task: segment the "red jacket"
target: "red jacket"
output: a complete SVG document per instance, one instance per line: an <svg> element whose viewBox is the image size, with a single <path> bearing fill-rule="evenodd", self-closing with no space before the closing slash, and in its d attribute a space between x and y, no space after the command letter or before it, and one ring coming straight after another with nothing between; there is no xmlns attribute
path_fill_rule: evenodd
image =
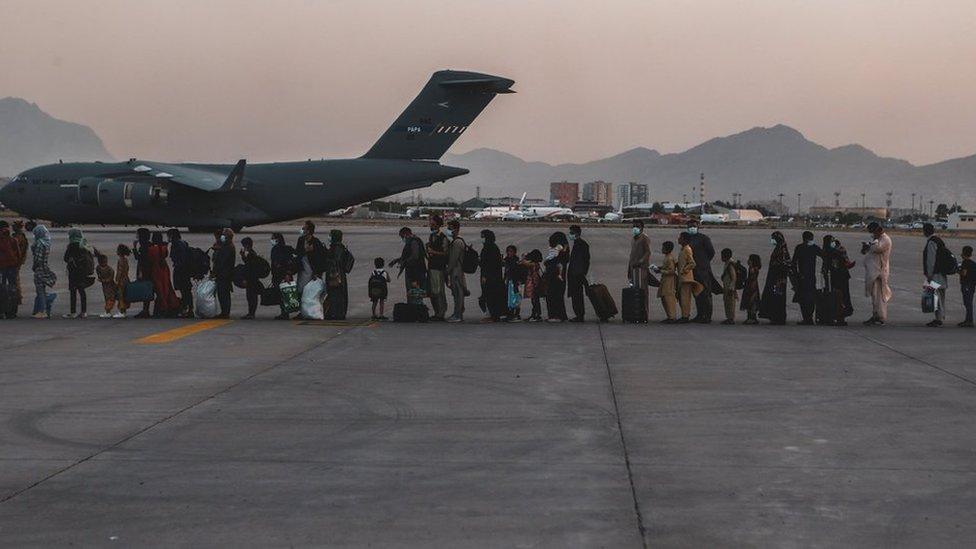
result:
<svg viewBox="0 0 976 549"><path fill-rule="evenodd" d="M4 269L20 266L20 253L18 244L14 238L8 234L0 234L0 269Z"/></svg>

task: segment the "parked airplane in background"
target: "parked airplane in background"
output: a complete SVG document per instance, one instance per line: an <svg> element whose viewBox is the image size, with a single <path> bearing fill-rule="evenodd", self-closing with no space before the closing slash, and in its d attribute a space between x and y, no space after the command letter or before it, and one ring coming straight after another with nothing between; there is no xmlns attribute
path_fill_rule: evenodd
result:
<svg viewBox="0 0 976 549"><path fill-rule="evenodd" d="M197 230L249 226L282 221L328 212L444 181L468 173L467 169L442 165L437 161L497 94L512 93L513 80L485 74L447 70L434 73L421 92L365 155L356 159L291 162L249 165L242 159L236 165L167 163L135 159L118 163L62 163L33 168L22 173L0 190L0 202L23 215L59 223L136 224L188 227Z"/></svg>
<svg viewBox="0 0 976 549"><path fill-rule="evenodd" d="M472 216L473 219L501 219L507 221L528 221L554 219L574 219L578 217L571 209L562 207L530 206L524 205L528 193L523 193L518 205L487 207L479 211Z"/></svg>

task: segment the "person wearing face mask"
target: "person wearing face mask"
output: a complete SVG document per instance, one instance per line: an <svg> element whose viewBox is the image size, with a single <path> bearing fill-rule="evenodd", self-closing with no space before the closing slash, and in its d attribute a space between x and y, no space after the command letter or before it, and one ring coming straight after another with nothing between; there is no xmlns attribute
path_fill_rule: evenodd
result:
<svg viewBox="0 0 976 549"><path fill-rule="evenodd" d="M398 276L404 275L405 291L409 292L415 281L420 289L425 289L427 273L426 258L423 242L415 235L409 227L402 227L398 233L403 245L400 257L389 262L389 267L399 266Z"/></svg>
<svg viewBox="0 0 976 549"><path fill-rule="evenodd" d="M823 250L814 242L814 233L805 230L802 234L802 243L795 247L793 257L793 268L797 275L797 286L795 290L793 301L800 305L802 318L798 325L813 325L817 291L817 282L816 278L817 268L817 259L823 255Z"/></svg>
<svg viewBox="0 0 976 549"><path fill-rule="evenodd" d="M447 258L447 263L446 267L447 279L446 283L452 294L454 305L453 315L448 318L446 322L463 322L464 300L467 294L465 275L463 268L463 260L466 248L466 243L460 236L460 223L455 219L448 223L447 235L451 240Z"/></svg>
<svg viewBox="0 0 976 549"><path fill-rule="evenodd" d="M687 226L688 244L692 250L695 262L694 279L704 286L704 290L695 296L696 315L691 322L710 323L712 319L713 307L713 292L721 293L721 283L717 281L711 268L711 263L715 255L715 251L710 237L701 233L698 220L690 220Z"/></svg>
<svg viewBox="0 0 976 549"><path fill-rule="evenodd" d="M343 235L342 231L335 229L330 232L330 245L328 250L330 259L330 272L329 276L332 281L327 286L328 309L325 314L325 318L329 320L345 320L348 307L348 282L347 275L351 272L354 262L353 255L342 242Z"/></svg>
<svg viewBox="0 0 976 549"><path fill-rule="evenodd" d="M438 214L432 214L429 219L429 225L430 233L426 247L428 270L428 281L430 301L433 312L430 321L444 321L447 309L446 288L446 276L447 254L450 241L443 231L443 219Z"/></svg>
<svg viewBox="0 0 976 549"><path fill-rule="evenodd" d="M220 308L220 314L215 318L224 319L229 318L231 307L231 294L233 290L233 275L237 257L233 241L234 233L232 229L224 228L219 239L220 244L214 253L212 275L216 283L216 293Z"/></svg>
<svg viewBox="0 0 976 549"><path fill-rule="evenodd" d="M503 262L501 252L496 243L496 238L493 231L486 229L481 231L482 247L479 258L482 294L487 310L488 315L482 320L488 322L497 322L507 315L507 297L505 284L503 276Z"/></svg>
<svg viewBox="0 0 976 549"><path fill-rule="evenodd" d="M565 304L566 280L566 269L569 257L568 248L568 240L565 234L561 232L554 232L549 239L549 250L544 261L547 312L548 322L564 322L568 320Z"/></svg>
<svg viewBox="0 0 976 549"><path fill-rule="evenodd" d="M640 220L634 220L632 228L632 237L630 254L628 264L627 277L631 285L643 290L643 317L642 322L646 322L648 318L648 305L649 267L651 255L650 238L646 235L644 222Z"/></svg>
<svg viewBox="0 0 976 549"><path fill-rule="evenodd" d="M853 308L850 292L850 269L855 265L850 260L846 250L837 239L830 235L826 235L823 239L823 257L821 272L824 279L824 290L834 295L837 303L836 316L832 319L822 319L826 323L841 326L847 325L846 318L853 314Z"/></svg>
<svg viewBox="0 0 976 549"><path fill-rule="evenodd" d="M297 267L297 288L300 296L306 284L314 278L321 278L327 267L327 252L324 245L315 235L315 225L310 221L306 221L301 230L301 236L298 240L295 249Z"/></svg>
<svg viewBox="0 0 976 549"><path fill-rule="evenodd" d="M172 275L174 289L179 293L180 303L179 317L184 318L193 318L193 297L190 267L190 248L187 242L183 240L180 231L175 228L167 230L167 236L169 243L169 256L173 266Z"/></svg>
<svg viewBox="0 0 976 549"><path fill-rule="evenodd" d="M585 311L584 298L586 294L588 272L590 267L590 252L588 243L581 236L581 226L572 224L569 229L569 238L572 245L568 266L567 279L568 293L571 299L574 316L570 322L585 322Z"/></svg>
<svg viewBox="0 0 976 549"><path fill-rule="evenodd" d="M866 256L864 261L865 273L865 294L872 299L872 317L865 321L863 325L874 326L883 326L887 318L887 302L892 298L892 292L889 285L890 263L892 248L892 241L878 222L872 222L867 226L867 230L872 236L872 241L863 243L861 253Z"/></svg>
<svg viewBox="0 0 976 549"><path fill-rule="evenodd" d="M759 308L759 317L767 319L774 325L784 325L786 321L786 300L787 282L790 278L792 263L784 235L778 231L774 231L770 238L770 244L773 248L770 257L767 274Z"/></svg>
<svg viewBox="0 0 976 549"><path fill-rule="evenodd" d="M272 288L279 288L280 283L292 281L297 271L297 265L294 248L286 244L282 233L273 233L271 236L271 247L270 256L272 283ZM289 320L289 315L282 303L281 308L281 313L275 317L278 320Z"/></svg>

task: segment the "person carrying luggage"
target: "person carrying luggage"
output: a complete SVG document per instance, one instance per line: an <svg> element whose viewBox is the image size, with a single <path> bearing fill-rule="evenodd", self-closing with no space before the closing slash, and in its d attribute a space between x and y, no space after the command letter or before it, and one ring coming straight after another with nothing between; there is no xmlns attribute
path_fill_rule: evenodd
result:
<svg viewBox="0 0 976 549"><path fill-rule="evenodd" d="M329 305L328 309L325 313L325 318L331 320L345 320L348 309L348 275L354 266L354 256L343 243L343 234L341 230L333 229L330 233L330 244L328 250L330 265L327 281L327 298Z"/></svg>
<svg viewBox="0 0 976 549"><path fill-rule="evenodd" d="M570 322L585 322L585 299L587 284L587 277L590 266L590 251L588 243L581 236L581 226L572 224L569 228L569 240L572 246L567 273L567 290L570 297L574 315Z"/></svg>
<svg viewBox="0 0 976 549"><path fill-rule="evenodd" d="M700 231L700 224L698 220L692 219L687 224L688 243L692 250L696 267L694 274L695 279L704 287L704 291L697 294L695 298L696 306L696 315L691 321L706 324L711 322L713 310L712 294L719 284L716 280L711 269L711 263L715 255L715 251L711 239Z"/></svg>
<svg viewBox="0 0 976 549"><path fill-rule="evenodd" d="M740 309L746 311L747 317L743 324L755 325L759 323L757 315L759 309L760 299L759 278L762 266L761 257L757 254L750 254L747 261L748 275L743 290L740 303Z"/></svg>
<svg viewBox="0 0 976 549"><path fill-rule="evenodd" d="M504 272L504 277L506 288L507 314L504 321L511 322L521 322L520 310L521 302L521 291L524 280L525 269L521 265L518 255L517 247L513 245L506 246L505 256L503 260Z"/></svg>
<svg viewBox="0 0 976 549"><path fill-rule="evenodd" d="M733 258L731 249L725 247L721 252L720 256L724 264L721 280L723 293L723 301L726 319L721 324L728 325L734 325L738 298L737 285L739 273L738 261Z"/></svg>
<svg viewBox="0 0 976 549"><path fill-rule="evenodd" d="M923 234L928 238L923 251L923 272L927 283L937 283L940 287L935 291L938 297L937 304L934 312L935 318L926 325L930 327L941 327L945 319L946 307L945 299L949 272L939 261L940 255L944 253L945 243L935 233L934 225L926 222L923 226Z"/></svg>
<svg viewBox="0 0 976 549"><path fill-rule="evenodd" d="M413 234L411 229L403 226L398 233L403 245L400 257L389 262L389 267L399 266L399 274L404 276L405 291L409 291L413 281L417 281L419 287L425 288L427 275L426 256L423 242Z"/></svg>
<svg viewBox="0 0 976 549"><path fill-rule="evenodd" d="M650 239L645 233L645 223L641 220L635 220L632 225L632 237L630 254L627 269L627 278L632 286L643 290L644 300L643 299L644 320L648 320L648 301L647 296L649 284L649 266L651 254ZM621 305L626 311L626 303Z"/></svg>
<svg viewBox="0 0 976 549"><path fill-rule="evenodd" d="M172 228L167 231L167 236L169 243L169 256L172 263L172 276L174 290L179 293L180 303L179 317L184 318L193 318L193 298L190 247L188 243L182 239L182 235L178 229Z"/></svg>
<svg viewBox="0 0 976 549"><path fill-rule="evenodd" d="M372 309L372 313L371 320L387 320L384 314L386 300L388 296L388 287L391 280L384 268L385 263L383 258L378 257L374 259L374 268L368 281L368 294L371 301Z"/></svg>
<svg viewBox="0 0 976 549"><path fill-rule="evenodd" d="M280 285L285 282L292 282L297 271L297 265L294 248L286 244L282 234L276 232L271 235L271 243L270 260L272 283L272 287L280 293ZM280 320L288 320L290 317L289 313L285 308L284 300L279 297L280 303L280 314L274 318Z"/></svg>
<svg viewBox="0 0 976 549"><path fill-rule="evenodd" d="M963 247L961 252L962 260L959 269L959 275L962 298L966 313L965 319L957 325L960 327L971 328L974 326L973 319L973 304L974 292L976 292L976 262L972 260L973 246L968 245Z"/></svg>
<svg viewBox="0 0 976 549"><path fill-rule="evenodd" d="M460 236L460 223L454 218L448 224L447 236L451 239L446 266L447 279L446 283L452 294L454 304L453 315L446 320L449 322L463 322L464 302L467 293L465 275L463 267L465 253L467 246L465 242Z"/></svg>
<svg viewBox="0 0 976 549"><path fill-rule="evenodd" d="M327 250L321 241L315 235L315 226L313 222L306 221L301 230L301 235L294 249L297 266L297 288L299 295L303 294L304 286L313 279L321 278L327 267Z"/></svg>
<svg viewBox="0 0 976 549"><path fill-rule="evenodd" d="M181 301L177 296L172 283L171 272L167 260L169 253L168 247L161 232L154 231L151 236L151 242L148 253L151 276L155 298L153 309L153 318L171 318L179 315L181 307Z"/></svg>
<svg viewBox="0 0 976 549"><path fill-rule="evenodd" d="M800 305L802 318L798 325L813 325L817 293L817 261L823 254L822 250L814 241L814 233L805 230L802 234L802 242L795 247L793 257L793 269L796 274L797 282L793 301Z"/></svg>
<svg viewBox="0 0 976 549"><path fill-rule="evenodd" d="M568 240L565 234L561 232L555 232L550 237L548 242L550 247L544 262L544 277L546 289L547 322L566 322L568 318L565 305L566 279L566 273L569 255L568 250Z"/></svg>
<svg viewBox="0 0 976 549"><path fill-rule="evenodd" d="M853 308L850 291L850 270L855 264L850 260L846 250L840 241L831 235L826 235L823 239L823 258L821 270L824 280L826 290L836 294L837 305L835 318L831 319L834 326L847 326L846 319L853 314Z"/></svg>
<svg viewBox="0 0 976 549"><path fill-rule="evenodd" d="M774 249L771 253L767 275L760 303L759 317L769 319L772 325L785 325L787 316L786 311L786 299L787 283L790 277L792 267L792 263L784 235L779 230L771 233L770 244Z"/></svg>
<svg viewBox="0 0 976 549"><path fill-rule="evenodd" d="M233 290L233 275L236 262L236 251L233 241L234 233L232 229L224 228L216 245L213 259L212 276L216 284L216 292L220 310L216 318L223 319L229 318L231 307L231 294Z"/></svg>
<svg viewBox="0 0 976 549"><path fill-rule="evenodd" d="M531 312L528 322L542 322L541 307L541 299L543 296L541 270L541 264L543 260L543 256L539 250L535 249L524 255L520 263L521 267L525 270L525 284L523 290L523 297L531 301Z"/></svg>
<svg viewBox="0 0 976 549"><path fill-rule="evenodd" d="M654 269L660 276L660 285L657 291L657 296L659 297L666 316L661 322L664 324L673 324L677 322L677 304L678 284L677 265L673 255L674 247L674 242L670 241L666 241L662 243L662 250L663 258L660 266L656 266Z"/></svg>
<svg viewBox="0 0 976 549"><path fill-rule="evenodd" d="M31 247L33 262L32 268L36 294L33 311L34 318L51 318L52 307L57 295L56 293L49 293L46 288L53 288L57 281L57 275L50 269L49 259L52 243L50 234L45 225L37 225L31 230L34 237L34 242Z"/></svg>
<svg viewBox="0 0 976 549"><path fill-rule="evenodd" d="M446 286L446 270L448 250L450 243L449 239L443 232L443 220L440 215L434 214L429 217L429 225L430 233L426 247L426 251L428 271L428 290L433 314L429 321L444 321L447 309Z"/></svg>
<svg viewBox="0 0 976 549"><path fill-rule="evenodd" d="M241 241L240 257L244 268L245 292L248 309L247 313L240 319L247 320L254 319L261 293L264 288L261 279L268 274L270 268L268 263L256 253L253 247L253 240L249 237L243 237Z"/></svg>
<svg viewBox="0 0 976 549"><path fill-rule="evenodd" d="M691 322L690 316L693 298L704 290L704 286L695 279L694 271L696 266L693 251L689 243L689 233L683 231L678 238L678 244L681 248L677 262L677 270L679 286L679 300L681 311L681 318L677 321L682 324Z"/></svg>
<svg viewBox="0 0 976 549"><path fill-rule="evenodd" d="M68 232L69 243L64 255L63 259L67 267L70 297L70 312L65 314L62 318L87 318L87 300L86 289L94 283L94 266L93 255L81 230L73 227ZM80 301L80 313L77 312L79 299Z"/></svg>

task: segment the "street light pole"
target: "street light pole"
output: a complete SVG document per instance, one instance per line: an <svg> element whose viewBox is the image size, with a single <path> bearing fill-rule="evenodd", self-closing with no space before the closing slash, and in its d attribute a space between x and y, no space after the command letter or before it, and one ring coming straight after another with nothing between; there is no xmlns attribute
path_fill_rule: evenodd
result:
<svg viewBox="0 0 976 549"><path fill-rule="evenodd" d="M797 211L796 213L798 217L800 215L801 199L802 193L797 193Z"/></svg>

